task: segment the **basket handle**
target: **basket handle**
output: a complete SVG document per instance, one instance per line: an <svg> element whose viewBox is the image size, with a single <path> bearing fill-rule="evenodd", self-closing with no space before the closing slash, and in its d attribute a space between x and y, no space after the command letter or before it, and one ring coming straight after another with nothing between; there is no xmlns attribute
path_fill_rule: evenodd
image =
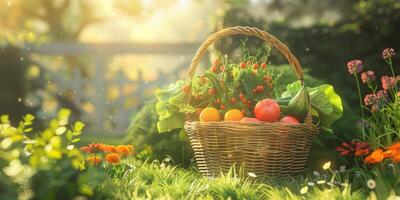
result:
<svg viewBox="0 0 400 200"><path fill-rule="evenodd" d="M291 53L287 46L278 39L272 35L265 31L263 31L257 28L245 26L236 26L223 29L209 36L202 44L198 49L194 57L191 62L187 75L187 80L191 81L196 71L198 64L203 56L207 51L208 47L224 36L237 35L255 36L261 39L268 44L276 48L287 60L291 66L301 84L304 85L304 74L300 64L296 57ZM311 114L311 103L309 102L308 110L308 114L305 120L305 124L312 124ZM187 95L185 101L188 105L191 99L191 95Z"/></svg>
<svg viewBox="0 0 400 200"><path fill-rule="evenodd" d="M287 46L275 37L268 33L257 28L245 26L246 27L239 26L231 27L223 29L209 36L202 44L198 49L194 57L191 62L187 75L188 80L192 80L195 73L198 65L201 59L207 51L208 47L224 36L236 35L240 35L253 36L260 38L268 44L274 47L282 54L283 54L291 66L302 85L304 84L304 76L303 71L297 59L290 51Z"/></svg>

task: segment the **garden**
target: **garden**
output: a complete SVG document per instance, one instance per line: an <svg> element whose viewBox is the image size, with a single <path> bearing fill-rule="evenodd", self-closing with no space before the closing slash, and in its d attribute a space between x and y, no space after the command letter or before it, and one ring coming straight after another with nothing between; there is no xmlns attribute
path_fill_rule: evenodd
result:
<svg viewBox="0 0 400 200"><path fill-rule="evenodd" d="M117 0L106 2L71 0L49 1L0 0L1 19L0 46L0 200L105 199L386 199L391 200L400 199L400 28L400 2L393 0L325 1L310 0L306 1L191 1L183 0L171 1Z"/></svg>

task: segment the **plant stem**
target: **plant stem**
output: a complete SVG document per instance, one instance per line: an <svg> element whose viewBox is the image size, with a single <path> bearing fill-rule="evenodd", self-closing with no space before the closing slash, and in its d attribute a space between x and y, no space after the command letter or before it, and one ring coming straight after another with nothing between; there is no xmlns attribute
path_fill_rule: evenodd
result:
<svg viewBox="0 0 400 200"><path fill-rule="evenodd" d="M360 110L362 118L363 119L364 119L364 115L362 105L363 105L362 100L360 85L359 80L357 74L358 73L354 73L354 74L356 81L356 82L358 93L359 98Z"/></svg>
<svg viewBox="0 0 400 200"><path fill-rule="evenodd" d="M397 84L396 75L393 68L392 60L390 58L388 61L392 74L392 75L395 80L395 96L397 100L397 91L398 93Z"/></svg>

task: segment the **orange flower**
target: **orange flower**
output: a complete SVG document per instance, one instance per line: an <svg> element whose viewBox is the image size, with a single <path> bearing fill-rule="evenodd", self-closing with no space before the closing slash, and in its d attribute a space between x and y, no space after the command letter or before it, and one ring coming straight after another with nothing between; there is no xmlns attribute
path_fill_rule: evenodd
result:
<svg viewBox="0 0 400 200"><path fill-rule="evenodd" d="M105 157L106 162L113 164L118 164L120 161L120 156L118 154L114 153L109 153L111 154L107 154Z"/></svg>
<svg viewBox="0 0 400 200"><path fill-rule="evenodd" d="M94 143L90 144L86 146L81 147L80 150L85 152L88 153L96 153L100 151L100 146L102 145L97 143Z"/></svg>
<svg viewBox="0 0 400 200"><path fill-rule="evenodd" d="M384 158L387 158L392 157L392 150L387 150L382 153L382 154Z"/></svg>
<svg viewBox="0 0 400 200"><path fill-rule="evenodd" d="M117 151L119 155L124 156L128 156L132 154L131 148L129 147L127 146L129 145L118 145L116 148Z"/></svg>
<svg viewBox="0 0 400 200"><path fill-rule="evenodd" d="M89 157L85 160L88 160L86 161L93 165L97 165L101 163L102 160L101 157L97 156L92 156L90 157Z"/></svg>
<svg viewBox="0 0 400 200"><path fill-rule="evenodd" d="M393 155L395 154L397 154L395 155L400 154L400 142L396 142L398 143L393 144L387 148L387 149L391 150Z"/></svg>
<svg viewBox="0 0 400 200"><path fill-rule="evenodd" d="M394 154L396 155L392 155L391 160L395 163L400 163L400 154Z"/></svg>
<svg viewBox="0 0 400 200"><path fill-rule="evenodd" d="M115 146L110 145L100 144L100 145L99 149L104 152L107 153L116 153L117 151L115 147Z"/></svg>
<svg viewBox="0 0 400 200"><path fill-rule="evenodd" d="M359 157L364 156L369 154L369 149L357 149L354 154Z"/></svg>
<svg viewBox="0 0 400 200"><path fill-rule="evenodd" d="M385 157L384 158L384 153L382 149L377 149L370 154L372 155L367 156L364 161L365 163L370 164L378 163L382 161Z"/></svg>

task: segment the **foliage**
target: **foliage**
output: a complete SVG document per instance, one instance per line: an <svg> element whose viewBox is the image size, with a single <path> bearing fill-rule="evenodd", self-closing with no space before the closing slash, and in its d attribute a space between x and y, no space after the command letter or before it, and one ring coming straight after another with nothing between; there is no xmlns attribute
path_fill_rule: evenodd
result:
<svg viewBox="0 0 400 200"><path fill-rule="evenodd" d="M130 125L127 130L127 134L125 139L125 143L131 144L138 149L147 149L150 151L149 147L146 145L150 145L151 151L151 159L163 159L166 155L170 155L176 164L182 164L186 166L190 165L193 154L190 146L184 135L176 134L181 130L174 130L167 133L161 134L157 131L157 126L158 116L156 110L156 100L152 100L145 103L141 110L134 116Z"/></svg>
<svg viewBox="0 0 400 200"><path fill-rule="evenodd" d="M1 187L0 195L1 199L40 199L70 199L79 195L91 195L92 191L85 186L85 175L80 175L80 170L84 169L84 158L79 151L75 148L75 144L79 141L79 137L83 129L84 123L77 121L68 129L70 111L66 109L61 109L56 118L51 120L48 127L42 131L36 133L31 126L32 126L35 117L29 114L24 117L17 127L12 126L7 115L1 115L0 134L0 164L1 174L0 185L8 185L5 187Z"/></svg>
<svg viewBox="0 0 400 200"><path fill-rule="evenodd" d="M307 91L309 92L312 112L317 119L318 123L322 130L332 132L331 125L336 121L342 116L343 110L342 102L340 96L336 94L332 86L328 84L324 84L313 88L307 87ZM287 89L282 95L283 98L288 97L293 97L300 91L302 87L300 81L295 82L287 85Z"/></svg>

